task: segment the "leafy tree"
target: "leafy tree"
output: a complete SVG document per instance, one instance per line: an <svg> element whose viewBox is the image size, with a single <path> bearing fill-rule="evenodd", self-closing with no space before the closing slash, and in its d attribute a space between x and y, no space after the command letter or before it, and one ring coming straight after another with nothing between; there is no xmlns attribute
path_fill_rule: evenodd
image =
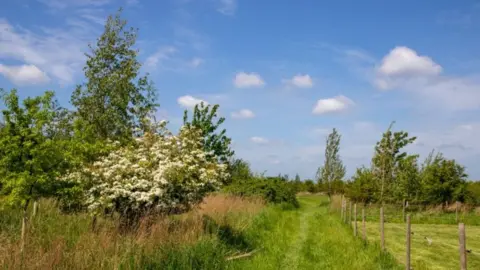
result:
<svg viewBox="0 0 480 270"><path fill-rule="evenodd" d="M347 195L354 200L366 203L370 202L375 200L375 193L378 188L374 185L376 184L373 180L374 176L371 170L362 166L361 168L357 168L355 175L352 177L352 181L348 184Z"/></svg>
<svg viewBox="0 0 480 270"><path fill-rule="evenodd" d="M465 169L462 165L457 164L455 160L448 160L444 158L442 154L438 153L434 156L432 152L427 158L422 167L421 175L421 179L423 195L424 200L431 203L437 203L450 202L456 200L461 201L465 200L467 186Z"/></svg>
<svg viewBox="0 0 480 270"><path fill-rule="evenodd" d="M307 191L311 193L315 193L317 191L316 188L315 184L314 184L313 180L307 179L309 180L305 180L305 191Z"/></svg>
<svg viewBox="0 0 480 270"><path fill-rule="evenodd" d="M395 169L398 165L400 161L404 159L407 155L407 153L399 151L409 144L413 143L416 139L416 137L409 137L408 133L403 131L393 132L391 130L393 126L394 122L388 128L383 134L381 141L377 142L374 155L372 159L372 170L375 176L375 178L379 183L380 193L378 198L382 203L384 200L384 196L387 190L392 187L395 180Z"/></svg>
<svg viewBox="0 0 480 270"><path fill-rule="evenodd" d="M242 159L238 158L236 159L232 159L229 163L229 172L231 180L230 182L235 183L242 182L248 180L253 177L253 175L251 171L249 163Z"/></svg>
<svg viewBox="0 0 480 270"><path fill-rule="evenodd" d="M21 106L16 90L6 93L1 89L1 94L5 107L3 111L3 124L0 130L0 205L18 206L23 208L22 234L22 248L27 216L27 209L31 201L43 197L51 196L55 194L56 179L68 168L68 160L65 155L68 141L61 139L62 135L62 117L64 110L60 108L55 100L53 92L47 92L42 96L24 99Z"/></svg>
<svg viewBox="0 0 480 270"><path fill-rule="evenodd" d="M318 169L317 173L318 183L326 186L328 196L331 197L332 193L332 185L333 181L338 180L342 180L345 175L345 167L343 164L339 154L340 146L340 142L341 136L334 127L333 132L328 135L326 142L325 154L325 158L323 166Z"/></svg>
<svg viewBox="0 0 480 270"><path fill-rule="evenodd" d="M225 120L225 117L220 117L217 121L217 112L220 105L206 105L202 102L194 107L193 116L190 122L188 118L188 110L184 110L184 126L194 126L202 130L202 135L204 139L204 148L207 153L212 153L211 157L218 158L220 162L227 163L234 153L234 152L230 147L231 139L226 136L226 128L217 133L220 126Z"/></svg>
<svg viewBox="0 0 480 270"><path fill-rule="evenodd" d="M79 85L73 93L70 101L77 109L76 128L83 134L82 138L90 142L109 139L116 141L125 142L130 140L136 131L146 131L149 127L145 121L157 107L155 89L146 75L138 78L141 65L137 59L138 51L133 48L136 42L137 30L132 28L126 29L127 21L120 18L121 10L114 17L109 16L103 33L98 39L95 47L90 46L91 52L87 55L87 61L84 70L87 81L84 85Z"/></svg>
<svg viewBox="0 0 480 270"><path fill-rule="evenodd" d="M302 182L299 175L297 173L295 177L295 178L292 184L296 192L298 192L302 191Z"/></svg>
<svg viewBox="0 0 480 270"><path fill-rule="evenodd" d="M403 159L398 162L398 165L395 169L395 175L396 179L394 188L393 189L393 193L395 198L400 201L404 199L408 201L413 201L419 198L421 189L421 185L419 175L419 170L417 162L418 155L409 155Z"/></svg>

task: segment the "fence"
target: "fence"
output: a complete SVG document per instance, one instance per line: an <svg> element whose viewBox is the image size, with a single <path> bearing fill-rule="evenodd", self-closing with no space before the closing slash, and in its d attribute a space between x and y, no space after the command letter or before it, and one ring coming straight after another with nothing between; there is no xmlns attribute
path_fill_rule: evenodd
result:
<svg viewBox="0 0 480 270"><path fill-rule="evenodd" d="M454 269L458 267L463 270L467 268L467 260L471 269L480 269L480 245L470 239L467 248L466 233L466 226L462 219L465 219L465 215L460 213L457 203L454 218L452 222L452 213L445 215L429 215L423 212L410 212L405 201L402 208L388 206L370 207L355 203L342 196L339 211L342 222L351 227L354 237L360 237L367 244L372 241L379 242L382 251L389 251L400 261L404 263L405 269L412 270L412 263L423 264L424 268L431 268L428 261L429 257L433 262L446 269ZM476 237L480 232L480 227L474 226L467 227L471 232L471 238ZM418 252L417 260L411 260ZM428 225L421 223L426 220ZM479 215L473 215L479 220ZM378 224L377 230L374 224ZM472 223L477 224L475 219ZM470 218L465 220L474 220Z"/></svg>

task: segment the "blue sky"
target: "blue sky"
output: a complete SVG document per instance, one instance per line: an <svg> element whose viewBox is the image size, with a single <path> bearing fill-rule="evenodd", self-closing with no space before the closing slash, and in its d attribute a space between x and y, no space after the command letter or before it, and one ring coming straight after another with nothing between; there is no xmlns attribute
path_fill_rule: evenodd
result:
<svg viewBox="0 0 480 270"><path fill-rule="evenodd" d="M343 136L341 154L350 176L360 165L369 165L374 145L391 121L396 120L395 129L403 129L418 137L417 142L406 150L423 156L435 148L465 165L471 179L480 179L480 117L480 1L377 1L197 0L19 0L2 2L0 12L0 88L17 88L21 96L37 95L46 90L54 90L63 106L69 106L69 97L76 84L83 82L84 52L102 31L102 26L107 16L122 6L130 25L140 29L137 45L144 72L149 72L158 90L161 107L158 116L169 120L171 129L177 129L181 123L182 112L201 100L221 104L221 114L227 118L225 125L234 141L234 148L238 156L247 159L256 171L271 174L299 174L303 178L312 178L322 161L326 134L335 126Z"/></svg>

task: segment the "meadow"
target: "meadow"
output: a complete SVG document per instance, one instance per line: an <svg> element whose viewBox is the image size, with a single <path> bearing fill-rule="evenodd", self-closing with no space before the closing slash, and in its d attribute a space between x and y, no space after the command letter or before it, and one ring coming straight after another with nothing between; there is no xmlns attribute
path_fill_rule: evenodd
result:
<svg viewBox="0 0 480 270"><path fill-rule="evenodd" d="M265 204L263 200L256 198L244 198L221 194L209 195L198 208L185 214L163 217L159 216L146 218L142 220L138 229L127 233L119 231L115 220L98 218L96 230L92 231L91 216L84 214L63 214L55 206L53 202L48 200L41 201L37 215L30 220L24 256L20 253L18 226L21 216L19 211L3 211L0 226L0 263L3 269L273 269L345 269L352 266L356 269L401 269L401 265L389 253L382 253L377 245L365 246L361 239L355 239L347 226L343 226L338 217L329 212L328 202L326 196L306 195L298 197L300 204L298 208L290 204Z"/></svg>

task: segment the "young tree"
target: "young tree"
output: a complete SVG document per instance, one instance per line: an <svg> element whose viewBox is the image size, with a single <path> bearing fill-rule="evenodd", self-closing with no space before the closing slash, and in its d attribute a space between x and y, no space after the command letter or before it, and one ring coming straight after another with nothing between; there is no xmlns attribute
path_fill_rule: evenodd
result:
<svg viewBox="0 0 480 270"><path fill-rule="evenodd" d="M372 171L370 169L363 167L357 169L355 174L352 178L352 181L348 183L348 187L347 192L348 196L354 200L366 203L373 201L375 197L375 192L377 188L374 181L372 181L373 177Z"/></svg>
<svg viewBox="0 0 480 270"><path fill-rule="evenodd" d="M418 155L410 155L399 161L397 166L395 169L395 179L396 177L395 185L393 188L393 193L395 198L400 201L404 200L411 201L418 199L421 190L421 186L419 176L419 169L417 163Z"/></svg>
<svg viewBox="0 0 480 270"><path fill-rule="evenodd" d="M423 200L430 203L439 203L450 202L455 200L464 201L467 187L465 168L454 161L456 160L448 160L444 158L442 154L438 153L434 156L432 152L426 160L422 167L421 175L421 179L423 195Z"/></svg>
<svg viewBox="0 0 480 270"><path fill-rule="evenodd" d="M395 178L394 171L399 162L404 159L408 154L404 152L400 152L401 149L415 141L416 137L409 137L408 133L403 131L393 132L391 130L393 126L394 122L392 123L382 137L381 141L377 142L374 155L372 159L372 170L375 176L375 178L379 183L380 193L378 198L382 203L384 199L384 195L394 182Z"/></svg>
<svg viewBox="0 0 480 270"><path fill-rule="evenodd" d="M27 209L31 201L40 198L54 195L56 180L66 169L68 164L65 154L67 140L61 140L60 128L62 123L61 118L64 112L55 101L53 92L47 92L42 96L24 99L21 106L15 89L8 93L1 91L5 106L3 113L3 125L0 131L0 201L1 205L17 206L23 208L22 231L22 251L23 249L27 216Z"/></svg>
<svg viewBox="0 0 480 270"><path fill-rule="evenodd" d="M184 110L184 126L193 126L202 130L202 135L204 139L204 146L207 153L212 153L211 157L218 158L219 162L227 163L235 152L230 147L231 139L226 136L226 128L217 133L220 126L225 120L225 118L221 117L216 121L219 105L206 105L202 102L194 107L193 116L190 122L188 118L188 110Z"/></svg>
<svg viewBox="0 0 480 270"><path fill-rule="evenodd" d="M110 16L107 20L103 34L99 37L95 47L91 46L91 53L87 54L87 61L84 70L87 81L84 85L79 85L73 93L70 101L77 109L77 118L76 122L77 130L81 130L84 139L91 141L110 139L116 141L125 142L131 140L136 130L144 131L149 128L146 123L147 119L156 108L156 91L146 75L137 79L141 65L137 59L138 51L134 47L137 35L137 30L132 28L126 29L127 21L120 18L121 9L114 17Z"/></svg>
<svg viewBox="0 0 480 270"><path fill-rule="evenodd" d="M332 192L332 183L337 180L342 180L345 175L345 167L343 164L339 154L341 136L334 127L333 132L328 135L326 142L325 155L325 160L323 166L318 168L317 174L318 184L326 186L328 196L331 198Z"/></svg>

